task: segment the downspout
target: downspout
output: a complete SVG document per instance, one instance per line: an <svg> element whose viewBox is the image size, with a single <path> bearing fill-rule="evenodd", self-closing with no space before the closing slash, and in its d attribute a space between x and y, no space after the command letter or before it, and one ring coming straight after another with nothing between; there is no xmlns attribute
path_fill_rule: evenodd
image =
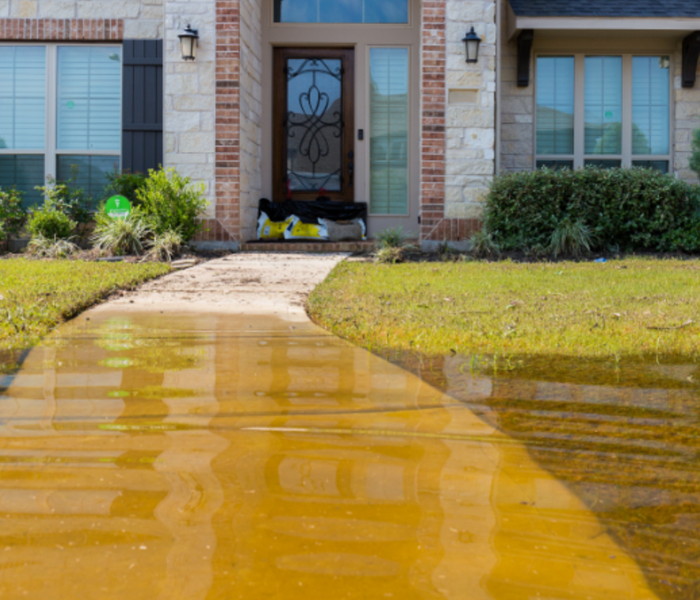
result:
<svg viewBox="0 0 700 600"><path fill-rule="evenodd" d="M494 175L500 174L501 158L501 112L500 108L501 100L501 39L503 34L502 29L502 4L504 0L496 0L496 61L495 104L495 138L495 171Z"/></svg>

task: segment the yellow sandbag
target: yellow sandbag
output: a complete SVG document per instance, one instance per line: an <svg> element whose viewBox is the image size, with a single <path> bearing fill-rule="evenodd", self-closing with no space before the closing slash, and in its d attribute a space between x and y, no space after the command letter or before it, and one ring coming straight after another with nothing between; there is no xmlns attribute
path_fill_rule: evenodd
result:
<svg viewBox="0 0 700 600"><path fill-rule="evenodd" d="M297 216L292 216L292 220L291 223L284 232L284 238L290 240L298 239L319 240L328 240L328 233L326 227L322 225L310 223L303 223Z"/></svg>
<svg viewBox="0 0 700 600"><path fill-rule="evenodd" d="M285 221L277 222L272 221L265 212L261 212L258 222L258 239L265 240L280 239L284 239L284 232L291 223L293 217L288 217Z"/></svg>

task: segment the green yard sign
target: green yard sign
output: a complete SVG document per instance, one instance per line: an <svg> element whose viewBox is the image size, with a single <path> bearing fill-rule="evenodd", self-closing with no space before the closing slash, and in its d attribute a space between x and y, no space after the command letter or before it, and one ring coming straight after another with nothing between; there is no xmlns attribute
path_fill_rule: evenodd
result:
<svg viewBox="0 0 700 600"><path fill-rule="evenodd" d="M108 199L105 208L107 215L112 218L121 218L123 219L128 217L131 211L131 205L129 201L125 196L117 195Z"/></svg>

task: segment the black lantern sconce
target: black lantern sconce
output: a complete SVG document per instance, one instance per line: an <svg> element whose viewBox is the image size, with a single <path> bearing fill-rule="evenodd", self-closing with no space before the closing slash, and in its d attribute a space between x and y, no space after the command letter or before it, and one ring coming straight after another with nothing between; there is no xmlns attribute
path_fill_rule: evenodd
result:
<svg viewBox="0 0 700 600"><path fill-rule="evenodd" d="M476 33L473 26L472 26L470 30L462 40L465 44L466 50L466 63L478 63L479 47L482 40Z"/></svg>
<svg viewBox="0 0 700 600"><path fill-rule="evenodd" d="M186 61L194 61L196 57L198 45L198 31L194 29L188 24L183 32L178 35L181 45L182 58Z"/></svg>

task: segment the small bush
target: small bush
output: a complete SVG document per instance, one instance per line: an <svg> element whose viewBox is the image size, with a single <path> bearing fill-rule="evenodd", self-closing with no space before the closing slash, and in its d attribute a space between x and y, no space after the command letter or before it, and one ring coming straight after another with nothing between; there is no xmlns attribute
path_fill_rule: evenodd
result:
<svg viewBox="0 0 700 600"><path fill-rule="evenodd" d="M407 238L403 231L402 227L396 228L389 228L381 232L377 235L377 239L380 249L387 248L400 248L405 246Z"/></svg>
<svg viewBox="0 0 700 600"><path fill-rule="evenodd" d="M77 169L73 169L73 177L65 182L61 182L49 177L48 182L46 186L37 186L35 189L42 192L44 196L44 205L61 212L68 216L72 220L79 224L84 224L89 222L91 218L91 212L89 206L89 200L86 196L84 191L75 184L77 176Z"/></svg>
<svg viewBox="0 0 700 600"><path fill-rule="evenodd" d="M5 223L1 221L0 222L0 243L4 243L8 238L8 234L6 232L5 227Z"/></svg>
<svg viewBox="0 0 700 600"><path fill-rule="evenodd" d="M1 241L14 237L21 231L26 222L27 216L26 210L22 206L22 200L23 194L15 189L7 190L0 189L0 225L4 232L4 238L0 238Z"/></svg>
<svg viewBox="0 0 700 600"><path fill-rule="evenodd" d="M140 173L131 173L128 171L121 171L116 170L107 174L108 185L105 188L105 196L108 198L115 195L120 195L125 197L135 206L139 204L137 197L136 192L144 187L146 177Z"/></svg>
<svg viewBox="0 0 700 600"><path fill-rule="evenodd" d="M28 252L34 256L42 258L65 258L72 255L79 250L78 246L69 239L49 238L40 235L32 238L29 243L28 248Z"/></svg>
<svg viewBox="0 0 700 600"><path fill-rule="evenodd" d="M405 247L385 246L379 248L374 255L374 262L382 264L394 264L402 262L405 257Z"/></svg>
<svg viewBox="0 0 700 600"><path fill-rule="evenodd" d="M159 235L169 231L175 231L179 233L183 242L189 242L203 226L199 219L208 204L204 197L204 184L193 185L189 178L180 176L175 169L170 168L166 170L149 170L149 175L142 188L136 190L135 194L138 202L142 207L148 219L155 234Z"/></svg>
<svg viewBox="0 0 700 600"><path fill-rule="evenodd" d="M571 252L619 247L623 251L649 251L700 250L700 245L693 249L686 234L695 229L700 221L700 189L670 176L646 169L610 169L587 168L576 170L542 170L505 174L496 178L487 199L484 228L504 251L529 251L533 248L559 249L559 252ZM572 246L573 238L578 238L579 244Z"/></svg>
<svg viewBox="0 0 700 600"><path fill-rule="evenodd" d="M167 231L162 234L157 234L150 243L150 249L147 256L152 259L169 261L180 252L182 245L182 239L179 233L174 231Z"/></svg>
<svg viewBox="0 0 700 600"><path fill-rule="evenodd" d="M482 258L496 256L500 254L500 248L493 238L493 235L485 230L480 230L472 235L470 239L472 246L472 251L475 256Z"/></svg>
<svg viewBox="0 0 700 600"><path fill-rule="evenodd" d="M71 238L76 227L77 223L69 218L69 216L57 209L51 204L46 204L40 208L31 211L27 226L32 238L44 238L50 240Z"/></svg>
<svg viewBox="0 0 700 600"><path fill-rule="evenodd" d="M96 214L96 224L91 240L98 249L106 251L118 256L132 254L139 255L143 253L148 238L153 234L146 219L138 208L134 208L127 218L111 218L103 210Z"/></svg>

